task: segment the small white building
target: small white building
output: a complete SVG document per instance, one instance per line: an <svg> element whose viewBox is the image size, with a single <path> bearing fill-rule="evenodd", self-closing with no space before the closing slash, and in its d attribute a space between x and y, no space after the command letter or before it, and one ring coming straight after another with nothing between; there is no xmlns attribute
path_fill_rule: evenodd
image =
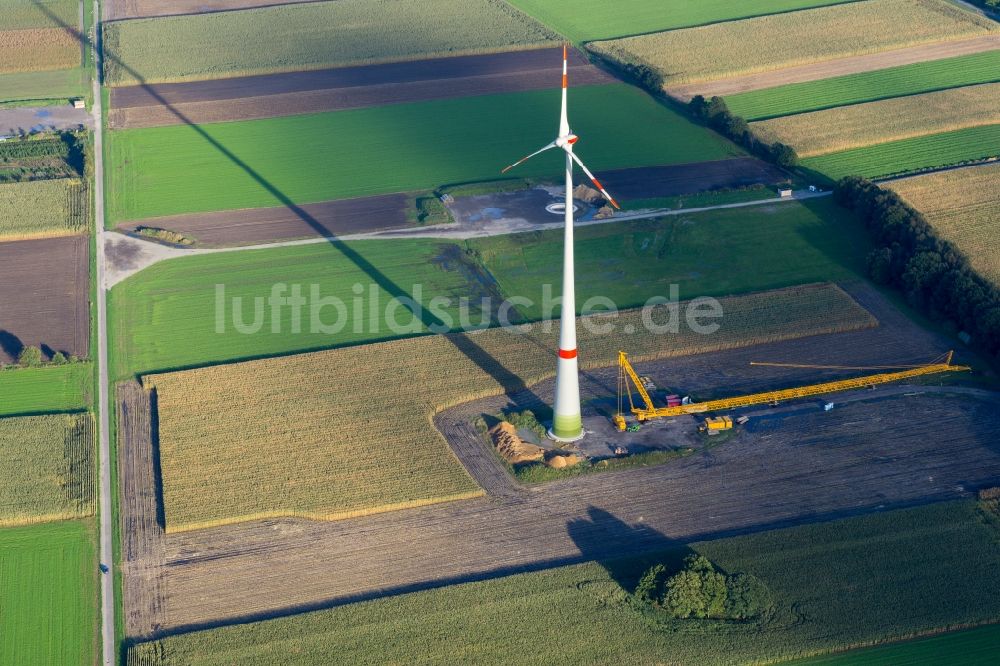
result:
<svg viewBox="0 0 1000 666"><path fill-rule="evenodd" d="M778 191L781 198L791 198L794 192L790 189L782 189Z"/></svg>
<svg viewBox="0 0 1000 666"><path fill-rule="evenodd" d="M72 104L74 109L84 109L86 108L84 99L73 99Z"/></svg>

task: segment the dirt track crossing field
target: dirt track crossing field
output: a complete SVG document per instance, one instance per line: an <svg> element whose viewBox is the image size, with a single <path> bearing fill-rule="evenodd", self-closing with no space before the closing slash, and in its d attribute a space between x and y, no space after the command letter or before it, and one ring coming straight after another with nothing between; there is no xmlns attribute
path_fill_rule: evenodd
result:
<svg viewBox="0 0 1000 666"><path fill-rule="evenodd" d="M160 228L178 232L198 242L199 247L231 246L303 238L361 233L408 227L407 207L412 205L411 199L402 193L301 205L301 210L322 228L322 232L304 220L302 215L287 207L262 208L190 214L148 219L141 221L143 226ZM125 223L117 228L124 232L133 232L138 225Z"/></svg>
<svg viewBox="0 0 1000 666"><path fill-rule="evenodd" d="M105 9L104 19L109 21L122 19L226 11L283 4L298 4L320 0L109 0Z"/></svg>
<svg viewBox="0 0 1000 666"><path fill-rule="evenodd" d="M887 387L842 398L830 414L809 403L780 423L765 418L720 447L663 466L591 475L525 490L509 479L469 422L478 413L497 410L509 400L502 397L460 406L439 414L435 421L466 466L490 495L486 498L329 523L294 520L268 520L165 536L146 506L122 504L126 528L140 524L147 530L144 549L126 548L126 588L127 610L127 635L142 637L324 607L361 599L662 547L670 540L689 541L951 498L1000 481L1000 450L990 426L1000 414L996 393L906 395L921 388ZM740 391L830 378L838 372L748 368L750 359L809 363L872 364L927 360L944 350L947 342L916 328L875 292L859 286L851 293L881 319L880 328L642 364L637 369L662 384L701 395L714 390ZM136 460L123 487L137 489L153 483L152 458L139 450L147 445L142 427L123 442L123 465ZM584 400L614 392L615 368L585 373L582 383ZM524 407L551 398L552 381L509 399Z"/></svg>
<svg viewBox="0 0 1000 666"><path fill-rule="evenodd" d="M0 243L0 363L13 362L23 345L43 345L53 350L85 357L88 352L89 324L89 240L85 235Z"/></svg>
<svg viewBox="0 0 1000 666"><path fill-rule="evenodd" d="M707 97L732 95L750 91L858 73L1000 49L1000 35L988 35L981 37L958 41L917 46L878 53L832 60L733 78L668 87L667 91L671 96L686 102L698 93Z"/></svg>
<svg viewBox="0 0 1000 666"><path fill-rule="evenodd" d="M558 49L538 49L504 53L429 59L416 61L193 82L112 88L109 124L112 129L137 128L186 123L204 123L252 119L428 100L554 88L559 85L558 72L561 55ZM611 77L590 64L577 51L571 50L569 75L572 86L614 82Z"/></svg>

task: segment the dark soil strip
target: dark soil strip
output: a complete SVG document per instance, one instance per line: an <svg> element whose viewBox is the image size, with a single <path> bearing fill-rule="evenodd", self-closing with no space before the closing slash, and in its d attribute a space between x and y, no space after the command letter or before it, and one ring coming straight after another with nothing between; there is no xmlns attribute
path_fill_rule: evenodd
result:
<svg viewBox="0 0 1000 666"><path fill-rule="evenodd" d="M302 216L285 207L276 207L189 214L149 219L137 223L124 223L117 228L126 233L133 232L137 226L155 227L177 232L196 241L199 247L245 245L318 236L316 229L302 220ZM377 196L301 205L308 214L322 225L326 232L323 236L331 236L401 228L409 225L406 214L409 198L405 193Z"/></svg>
<svg viewBox="0 0 1000 666"><path fill-rule="evenodd" d="M13 362L25 345L41 346L46 357L57 351L82 357L88 355L89 323L89 242L86 236L67 237L0 243L0 363Z"/></svg>
<svg viewBox="0 0 1000 666"><path fill-rule="evenodd" d="M158 100L157 95L196 123L241 120L429 100L554 88L559 84L559 49L539 49L495 54L438 58L418 61L255 76L207 81L115 88L111 93L110 126L116 129L178 124L181 120ZM610 76L588 64L578 52L571 50L570 79L574 86L612 82Z"/></svg>
<svg viewBox="0 0 1000 666"><path fill-rule="evenodd" d="M614 196L623 200L653 198L695 193L722 188L735 188L759 183L772 184L785 180L788 176L779 169L754 157L738 158L690 164L633 168L599 173L600 180Z"/></svg>

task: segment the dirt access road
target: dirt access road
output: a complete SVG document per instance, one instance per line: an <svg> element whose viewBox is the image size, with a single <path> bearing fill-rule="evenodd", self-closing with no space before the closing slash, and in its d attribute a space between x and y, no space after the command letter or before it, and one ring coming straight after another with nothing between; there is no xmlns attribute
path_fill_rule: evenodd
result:
<svg viewBox="0 0 1000 666"><path fill-rule="evenodd" d="M734 78L669 87L665 90L669 95L686 103L695 95L700 94L707 97L732 95L749 91L829 78L948 58L1000 49L1000 35L989 35L972 39L911 47L873 54L837 59Z"/></svg>
<svg viewBox="0 0 1000 666"><path fill-rule="evenodd" d="M556 47L480 55L459 56L380 64L192 82L113 88L111 92L108 120L111 130L180 124L245 120L432 100L546 89L558 86L558 78L553 78L553 64L561 60L561 51ZM574 48L570 53L570 81L575 86L615 82L612 77L592 65Z"/></svg>
<svg viewBox="0 0 1000 666"><path fill-rule="evenodd" d="M997 393L957 391L956 397L918 386L901 393L898 386L861 394L827 414L813 402L798 413L783 412L779 420L757 420L724 445L662 466L585 476L531 488L521 487L507 475L470 421L479 413L495 411L508 403L527 407L552 398L551 380L524 393L464 405L438 415L434 422L448 437L457 455L488 493L486 498L329 523L281 518L165 536L157 519L149 409L124 394L121 449L127 634L138 638L306 611L369 598L660 548L672 543L717 537L969 495L975 488L1000 482L1000 448L991 426L1000 414ZM749 359L868 365L928 360L946 348L944 341L914 326L874 291L856 286L851 293L878 316L882 325L875 329L641 364L639 371L666 385L699 395L721 390L750 390L838 376L834 371L749 368ZM606 368L581 377L584 401L614 394L617 369Z"/></svg>

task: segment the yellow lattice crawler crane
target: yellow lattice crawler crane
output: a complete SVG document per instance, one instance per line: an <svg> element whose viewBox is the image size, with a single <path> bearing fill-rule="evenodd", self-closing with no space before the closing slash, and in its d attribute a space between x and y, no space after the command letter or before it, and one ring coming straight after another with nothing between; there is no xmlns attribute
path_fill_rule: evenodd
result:
<svg viewBox="0 0 1000 666"><path fill-rule="evenodd" d="M953 352L949 352L928 365L912 366L884 366L876 368L867 367L806 365L777 363L752 363L752 365L779 367L852 370L892 370L896 371L869 375L848 379L697 403L684 404L675 406L655 407L648 393L632 367L625 352L619 351L618 410L612 421L620 431L625 430L624 402L627 397L631 413L641 422L657 418L717 411L762 404L776 404L784 401L874 386L937 373L969 371L970 367L951 364ZM641 398L642 406L637 407L634 401L632 386Z"/></svg>

